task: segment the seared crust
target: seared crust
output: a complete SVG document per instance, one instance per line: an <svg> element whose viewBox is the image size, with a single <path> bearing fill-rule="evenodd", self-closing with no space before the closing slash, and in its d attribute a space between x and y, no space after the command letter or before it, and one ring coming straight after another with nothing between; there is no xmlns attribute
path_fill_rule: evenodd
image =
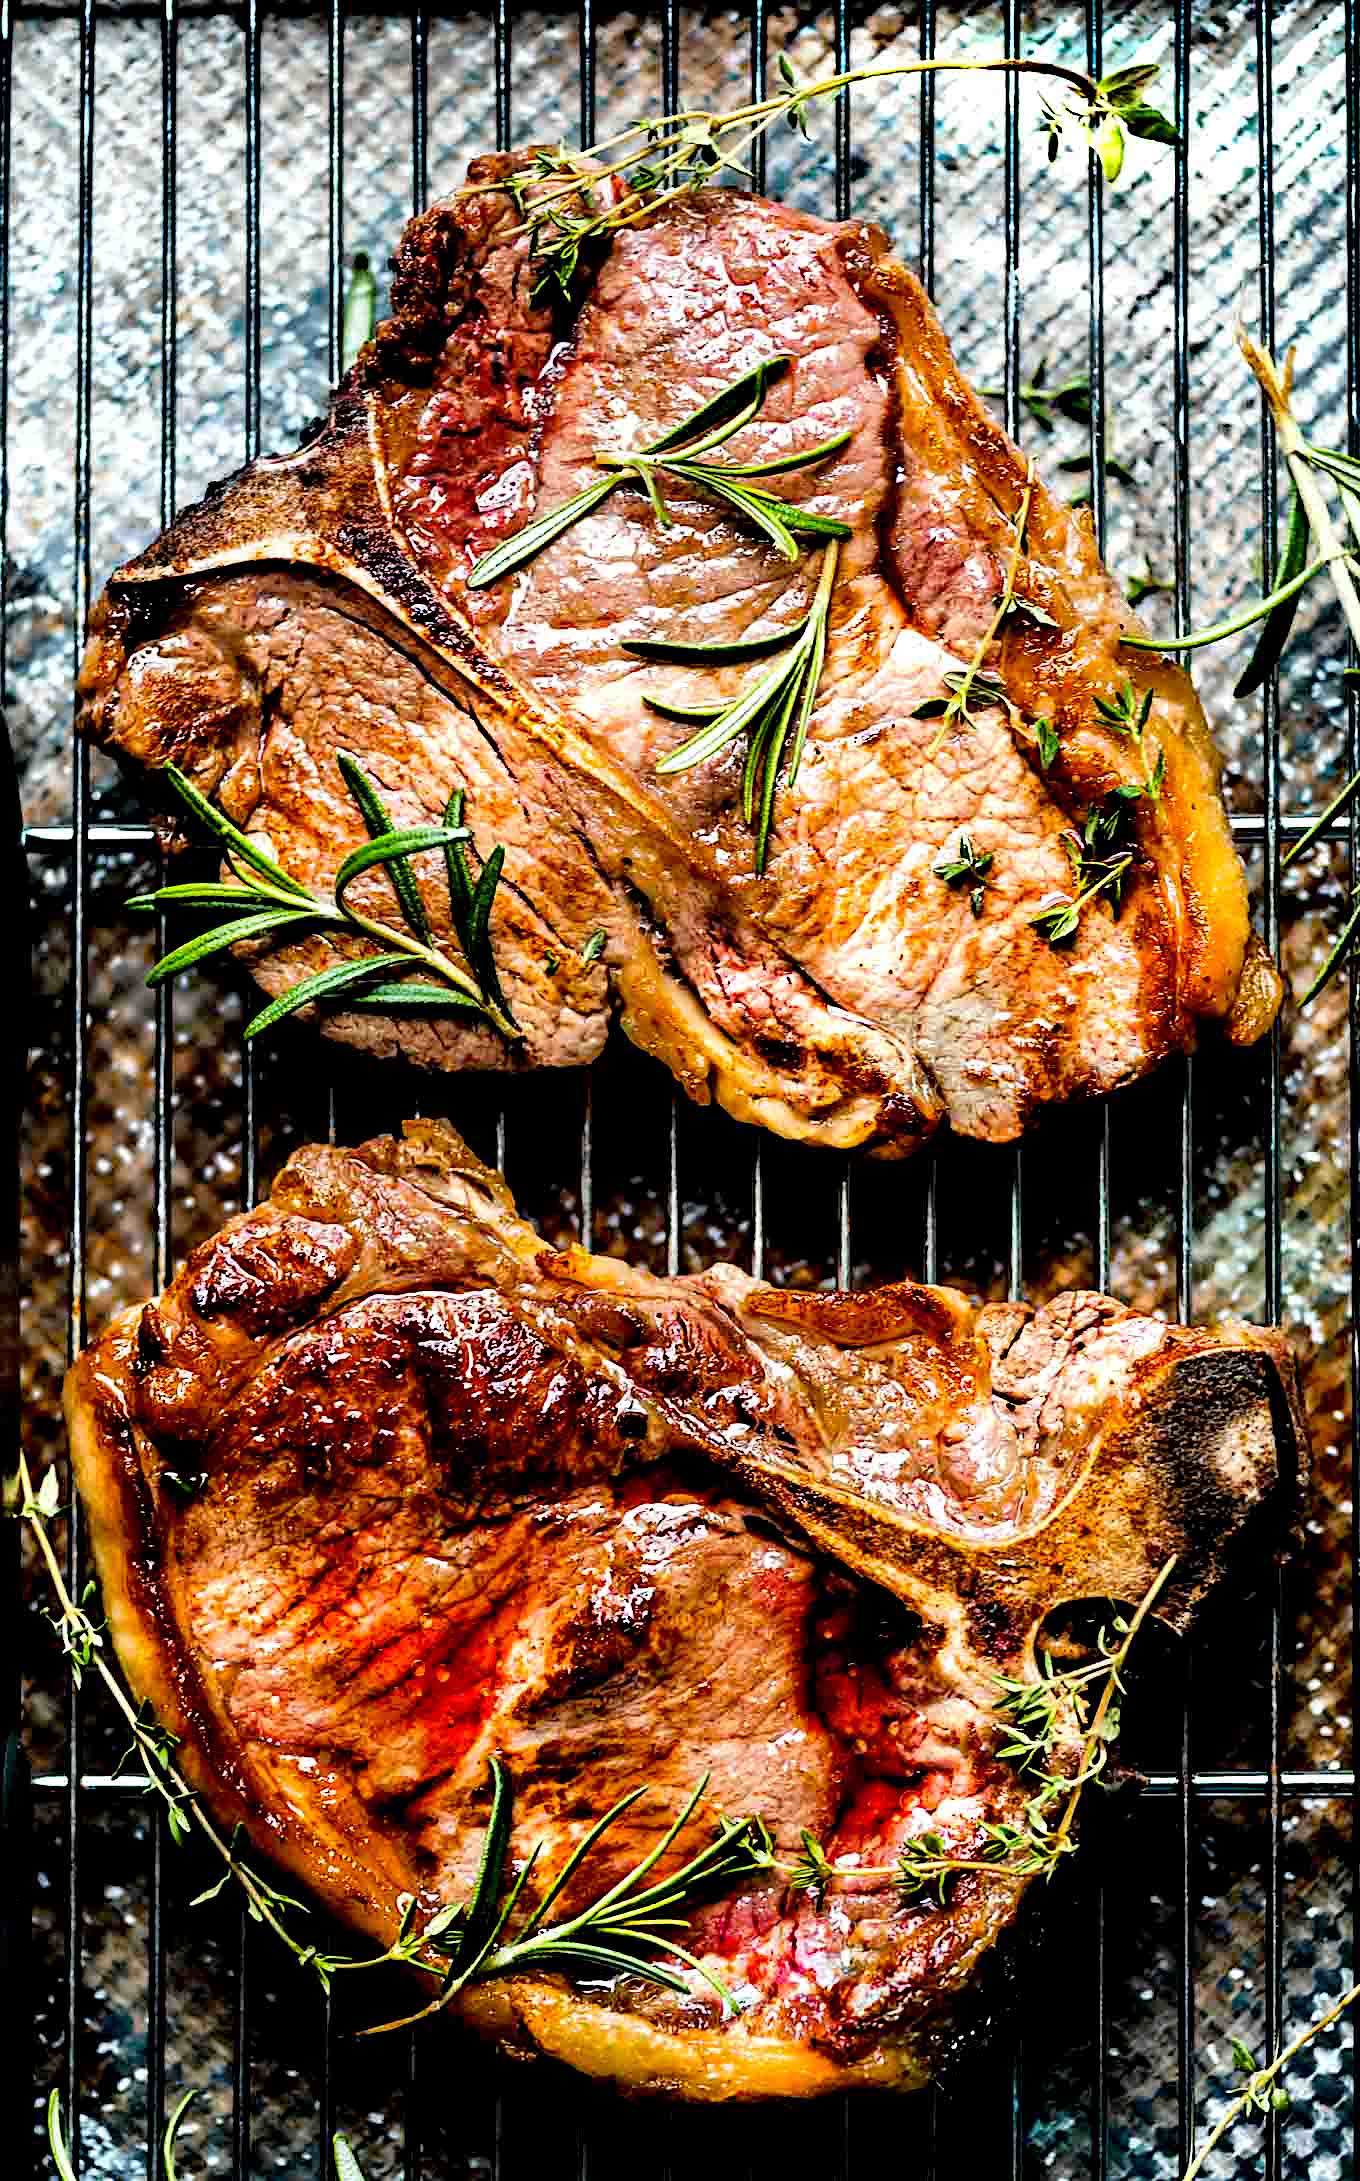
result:
<svg viewBox="0 0 1360 2181"><path fill-rule="evenodd" d="M991 1751L990 1673L1030 1673L1043 1616L1077 1596L1139 1597L1166 1556L1178 1557L1162 1616L1181 1627L1250 1526L1295 1507L1305 1446L1288 1346L1249 1327L1191 1333L1076 1293L1035 1313L905 1284L858 1296L788 1295L726 1269L667 1283L580 1252L547 1252L491 1175L445 1127L426 1122L353 1152L317 1147L295 1154L265 1204L194 1253L165 1295L120 1317L71 1370L66 1395L72 1447L113 1637L132 1687L182 1739L181 1760L209 1803L357 1930L386 1945L403 1891L430 1907L466 1887L484 1821L485 1756L498 1749L517 1780L515 1856L545 1838L552 1862L620 1791L646 1780L650 1793L619 1853L635 1855L686 1786L712 1769L711 1807L762 1810L782 1844L808 1824L834 1847L880 1861L927 1823L966 1843L1024 1792ZM956 2002L1013 1916L1023 1888L964 1877L944 1908L852 1894L829 1954L819 1910L749 1886L701 1917L691 1942L749 1994L746 2013L724 2025L701 1995L676 2003L625 1986L588 1998L555 1979L516 1979L465 1994L465 2018L516 2049L538 2048L631 2086L707 2098L812 2094L856 2083L919 2084L948 2045ZM176 1465L209 1474L188 1506L163 1480Z"/></svg>

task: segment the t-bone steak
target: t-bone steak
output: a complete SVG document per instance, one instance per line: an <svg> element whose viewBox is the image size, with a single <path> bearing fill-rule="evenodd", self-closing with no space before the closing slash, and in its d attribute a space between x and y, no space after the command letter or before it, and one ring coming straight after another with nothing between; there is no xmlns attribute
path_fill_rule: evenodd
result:
<svg viewBox="0 0 1360 2181"><path fill-rule="evenodd" d="M409 1893L420 1919L465 1896L481 1852L493 1755L514 1780L511 1870L541 1841L547 1850L519 1906L622 1793L645 1792L588 1863L592 1894L624 1874L709 1774L700 1838L715 1814L762 1816L784 1858L811 1832L833 1858L880 1871L924 1831L966 1860L1025 1801L1026 1779L1002 1755L994 1676L1035 1677L1040 1624L1076 1599L1141 1600L1169 1555L1177 1565L1156 1610L1178 1628L1268 1507L1289 1526L1304 1450L1289 1349L1277 1333L1185 1330L1078 1291L1033 1309L905 1283L859 1293L790 1293L726 1267L668 1281L538 1239L503 1187L441 1123L415 1122L402 1140L296 1152L264 1203L195 1251L164 1295L124 1312L74 1366L66 1390L72 1443L110 1626L131 1686L181 1740L178 1756L212 1809L357 1931L386 1945ZM815 2093L855 2084L918 2085L949 2046L957 2003L1026 1890L1014 1877L973 1872L907 1905L882 1877L842 1877L822 1901L765 1869L697 1908L685 1940L742 2005L733 2016L696 1973L680 1997L626 1975L591 1988L540 1972L470 1986L460 2013L514 2051L542 2050L629 2085L703 2098Z"/></svg>
<svg viewBox="0 0 1360 2181"><path fill-rule="evenodd" d="M92 617L79 716L93 740L150 768L172 759L298 876L323 888L363 831L334 763L342 749L360 759L403 824L437 822L461 785L480 853L508 850L492 935L521 1043L461 1018L329 1010L331 1035L438 1068L582 1064L600 1050L612 1014L697 1097L794 1138L903 1153L943 1122L985 1140L1012 1140L1047 1102L1109 1091L1192 1044L1202 1018L1247 1042L1273 1018L1280 985L1250 931L1244 878L1219 795L1217 760L1189 679L1169 661L1119 649L1137 622L1097 558L1090 517L1035 486L1009 614L986 662L1014 709L983 701L943 731L934 710L995 616L1029 473L961 377L923 291L872 225L829 222L718 189L672 205L614 239L571 313L540 299L513 203L504 193L458 194L410 223L394 260L392 310L297 453L251 463L112 578ZM743 748L671 777L655 767L692 729L647 708L646 694L692 702L734 692L753 669L645 665L622 648L629 639L732 640L789 626L806 608L819 554L789 564L711 501L670 486L671 526L660 527L640 490L621 489L527 567L487 590L466 587L479 554L595 477L594 451L647 443L760 360L791 357L763 410L719 458L756 462L850 432L835 458L777 478L774 490L851 525L833 597L828 655L797 784L780 786L768 871L759 877L740 803ZM1051 945L1033 918L1075 888L1068 844L1093 811L1114 811L1120 793L1135 855L1120 910L1093 899L1066 943ZM271 994L366 942L324 933L250 957ZM1130 682L1153 700L1143 748L1098 712ZM981 901L936 874L963 837L991 863ZM381 914L391 897L373 872L352 895ZM1059 752L1045 770L1034 721L1052 720ZM1161 798L1134 797L1161 756ZM504 158L474 164L483 185L509 171ZM428 909L446 939L447 913L432 882Z"/></svg>

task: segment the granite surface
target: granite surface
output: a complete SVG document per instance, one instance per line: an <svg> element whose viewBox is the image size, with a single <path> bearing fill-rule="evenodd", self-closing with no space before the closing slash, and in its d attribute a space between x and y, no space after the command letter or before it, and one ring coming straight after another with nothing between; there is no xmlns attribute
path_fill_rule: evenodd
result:
<svg viewBox="0 0 1360 2181"><path fill-rule="evenodd" d="M1110 1812L1107 1843L1023 1950L1014 1975L1025 2004L936 2100L741 2116L660 2115L544 2070L505 2072L440 2030L418 2052L353 2041L252 1932L247 2013L253 2174L318 2174L321 2064L330 2037L338 2108L374 2181L406 2173L526 2180L726 2175L1006 2174L1011 2086L1021 2081L1026 2175L1090 2175L1101 1973L1110 2176L1170 2181L1175 2171L1181 1849L1172 1799ZM1348 1021L1341 988L1281 1029L1278 1197L1266 1126L1273 1056L1207 1049L1109 1108L1110 1285L1132 1303L1175 1309L1184 1090L1191 1079L1191 1306L1197 1316L1261 1315L1277 1203L1285 1319L1304 1356L1318 1467L1304 1550L1290 1578L1281 1727L1285 1765L1310 1771L1352 1766ZM870 1168L754 1139L719 1115L680 1108L655 1066L619 1047L593 1072L510 1087L418 1081L325 1051L294 1030L259 1058L260 1176L328 1125L354 1139L420 1109L444 1111L506 1169L524 1207L552 1237L581 1232L584 1163L594 1244L657 1266L750 1261L759 1240L771 1277L817 1285L835 1280L844 1202L856 1280L924 1271L926 1168ZM59 825L71 812L70 694L79 596L73 458L76 383L78 24L58 7L27 9L14 26L8 453L8 709L30 826ZM1212 621L1252 591L1259 571L1260 415L1231 340L1234 313L1258 314L1256 50L1252 8L1225 0L1193 11L1190 177L1191 559L1195 621ZM91 570L95 582L159 528L162 482L162 35L154 12L101 6L97 21ZM239 463L244 445L244 44L240 17L191 6L178 11L175 503ZM90 872L85 1314L94 1326L155 1279L154 1006L142 983L151 943L120 906L152 873L141 852L96 850ZM326 396L328 292L327 22L265 10L261 69L262 444L284 449ZM1342 10L1307 3L1274 10L1274 219L1278 338L1298 338L1301 405L1324 437L1345 439L1345 151ZM1108 552L1121 573L1171 573L1173 160L1152 151L1106 201L1103 293L1113 449L1134 475L1110 486ZM126 1788L88 1793L79 1868L84 2171L125 2181L146 2170L150 1811ZM61 1454L57 1393L67 1347L72 1144L69 857L42 845L33 852L36 963L24 1160L25 1427L31 1457ZM1196 1802L1191 1894L1198 2101L1210 2119L1227 2093L1229 2034L1264 2045L1266 1809L1258 1799ZM1000 87L956 80L938 90L935 293L966 368L985 385L1002 378L1004 241ZM170 2085L202 2089L183 2139L182 2174L229 2173L238 1923L224 1902L191 1910L203 1867L164 1852ZM170 1244L177 1258L242 1203L247 1181L237 988L205 978L174 998ZM343 40L344 245L383 260L412 204L410 20L355 12ZM1080 162L1047 167L1029 92L1022 98L1022 368L1059 374L1087 360L1087 196ZM1345 1982L1352 1851L1346 1800L1286 1803L1282 1964L1289 2020L1302 2020ZM1021 1157L1024 1283L1035 1296L1094 1275L1102 1115L1086 1112L1042 1129ZM1269 1587L1234 1597L1189 1672L1191 1750L1201 1769L1268 1762ZM1341 779L1346 735L1337 616L1319 593L1282 677L1282 806L1310 808ZM430 32L429 178L438 192L495 136L491 22L477 13L439 13ZM940 1277L1005 1291L1015 1159L949 1144L936 1161ZM852 202L918 256L918 93L898 83L855 95ZM1344 2027L1308 2049L1284 2129L1285 2173L1336 2181L1352 2172L1350 2036ZM578 17L528 11L510 25L514 140L578 132ZM39 1791L39 2085L57 2080L63 2018L64 1801L50 1786ZM1248 820L1265 810L1262 702L1231 700L1242 649L1208 653L1196 675L1225 753L1230 806ZM1290 982L1304 990L1347 901L1347 859L1334 847L1280 884L1277 927ZM600 134L659 96L659 21L596 5ZM746 17L681 9L683 97L738 99L750 68ZM60 1662L35 1589L28 1648L30 1745L40 1777L67 1766ZM830 115L809 147L771 146L769 187L811 209L832 209ZM1106 57L1172 57L1170 10L1141 3L1106 9ZM1156 1677L1138 1727L1145 1762L1173 1770L1180 1739L1179 1667ZM857 10L853 55L909 58L918 48L914 11ZM776 8L769 34L810 75L830 64L831 20ZM939 8L940 51L999 51L1001 10ZM1081 59L1081 9L1033 10L1025 50ZM97 1697L84 1706L83 1768L106 1775L121 1743ZM137 820L137 791L99 760L91 777L98 820ZM1076 425L1046 437L1029 421L1021 438L1046 468L1084 454ZM1236 2170L1260 2171L1255 2130L1241 2130Z"/></svg>

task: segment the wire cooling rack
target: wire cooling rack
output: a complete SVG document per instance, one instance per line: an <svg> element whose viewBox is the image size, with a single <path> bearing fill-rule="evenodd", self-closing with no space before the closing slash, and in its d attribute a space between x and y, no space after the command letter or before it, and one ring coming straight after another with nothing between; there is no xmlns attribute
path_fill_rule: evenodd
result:
<svg viewBox="0 0 1360 2181"><path fill-rule="evenodd" d="M1240 309L1274 342L1301 335L1300 385L1336 440L1354 434L1360 346L1357 5L959 7L625 11L590 0L571 10L358 10L4 1L0 8L0 410L6 423L1 678L24 801L35 964L19 1172L22 1425L32 1459L61 1458L58 1376L90 1326L151 1289L309 1134L357 1139L417 1108L448 1112L545 1227L675 1272L728 1256L778 1280L839 1284L905 1272L1036 1297L1078 1279L1181 1315L1283 1318L1306 1349L1320 1476L1296 1575L1231 1599L1145 1723L1148 1791L1105 1826L1069 1890L1014 1954L1015 2001L938 2092L723 2116L628 2104L552 2069L508 2070L448 2031L415 2045L355 2047L229 1905L190 1909L201 1880L114 1771L119 1745L98 1703L66 1687L36 1583L1 1631L4 1700L27 1754L5 1774L5 2171L46 2170L21 2108L60 2087L83 2173L154 2180L167 2101L197 2084L182 2171L319 2175L332 2126L349 2129L371 2179L723 2176L1175 2176L1230 2092L1229 2036L1266 2053L1345 1985L1353 1875L1351 1388L1354 1382L1355 981L1247 1058L1209 1050L1100 1110L1062 1117L1013 1155L954 1144L898 1170L782 1147L676 1101L659 1069L622 1049L585 1076L508 1086L417 1081L286 1034L269 1054L243 1056L231 988L143 991L153 937L130 931L119 905L158 869L134 793L70 737L70 685L93 588L217 473L294 438L336 374L344 269L355 246L381 260L407 214L456 181L471 150L561 135L587 141L648 105L740 98L785 46L803 71L951 51L1046 53L1092 69L1151 53L1182 139L1115 195L1079 168L1046 169L1029 91L923 80L840 98L809 152L781 140L757 151L753 181L821 212L879 217L936 294L963 361L1044 468L1083 464L1111 564L1166 582L1162 627L1210 619L1258 581L1255 536L1274 537L1277 492L1261 415L1232 357L1231 320ZM1302 989L1344 904L1357 842L1343 823L1302 878L1281 883L1281 849L1356 760L1337 632L1311 604L1280 685L1232 707L1232 663L1210 653L1200 679L1228 759L1227 792L1267 942ZM1298 2064L1292 2112L1236 2133L1222 2170L1337 2181L1353 2172L1351 2030L1343 2023ZM1090 371L1091 430L1044 437L1022 397L1041 360ZM18 888L7 902L18 1015ZM68 1573L83 1580L83 1540L69 1525Z"/></svg>

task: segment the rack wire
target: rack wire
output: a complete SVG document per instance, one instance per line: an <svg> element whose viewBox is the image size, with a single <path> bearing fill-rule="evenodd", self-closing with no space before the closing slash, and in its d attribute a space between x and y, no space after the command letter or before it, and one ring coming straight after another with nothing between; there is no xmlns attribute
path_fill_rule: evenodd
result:
<svg viewBox="0 0 1360 2181"><path fill-rule="evenodd" d="M734 2173L775 2171L853 2181L874 2165L926 2181L954 2165L1016 2180L1052 2165L1035 2131L1036 2103L1019 2013L1003 2023L963 2098L935 2092L900 2115L868 2100L772 2122L628 2113L586 2090L549 2122L521 2086L461 2057L463 2121L433 2148L422 2138L445 2071L411 2045L391 2067L389 2114L401 2113L401 2144L374 2173L487 2175L506 2181L557 2173L589 2181L618 2172L689 2177L703 2157ZM1285 1764L1285 1599L1278 1585L1269 1600L1263 1762L1214 1767L1195 1764L1190 1667L1175 1734L1175 1762L1148 1776L1145 1809L1170 1811L1174 1826L1176 2172L1190 2156L1202 2087L1196 1978L1203 1941L1201 1831L1207 1810L1242 1805L1261 1815L1263 2048L1274 2049L1283 2023L1286 1828L1296 1810L1354 1803L1355 1770ZM0 305L9 298L12 117L16 55L33 25L69 20L79 41L71 147L77 186L70 628L76 669L93 583L91 507L97 253L117 240L95 233L97 160L120 152L97 137L97 43L105 12L94 0L0 4ZM89 1172L91 887L94 864L155 854L149 827L96 814L88 748L73 746L69 821L32 823L24 836L36 878L62 874L70 938L67 985L70 1355L86 1339L88 1250L103 1184ZM33 1777L36 1806L60 1817L61 2088L81 2171L82 2055L87 2045L83 1897L92 1812L116 1807L128 1783L87 1762L89 1721L81 1691L67 1688L61 1762ZM1198 70L1213 68L1213 46L1196 42L1193 0L1171 0L1177 148L1172 209L1174 605L1179 626L1189 625L1193 600L1190 144ZM109 11L159 22L162 175L159 496L163 523L177 506L181 0ZM1064 2151L1073 2174L1172 2174L1169 2163L1137 2163L1124 2130L1115 2146L1109 2093L1122 2029L1111 1984L1110 1903L1094 1871L1085 1901L1079 1969L1092 2023L1088 2081L1067 2086L1088 2116L1084 2151ZM261 451L266 352L261 273L263 0L241 0L245 146L242 207L244 458ZM161 1830L149 1828L144 2009L146 2176L157 2181L168 2090L170 1883ZM326 0L327 361L336 376L345 262L345 52L373 21ZM253 2149L260 1963L243 1913L231 1932L230 2170L243 2177L265 2170ZM1004 415L1021 439L1024 228L1018 85L1007 78L1002 119ZM1272 686L1262 704L1260 809L1233 812L1240 845L1262 855L1265 940L1280 949L1280 850L1310 822L1308 810L1283 808L1280 694ZM174 1001L163 987L154 1005L151 1275L157 1285L173 1270L176 1095ZM1288 11L1273 0L1249 0L1254 28L1261 327L1275 340L1274 54ZM1348 262L1345 372L1353 446L1360 386L1360 0L1346 0L1345 177ZM1106 249L1104 191L1093 161L1088 186L1090 441L1094 518L1104 540L1107 492ZM1276 1033L1263 1077L1264 1315L1278 1318L1283 1300L1281 1046ZM1181 1316L1193 1314L1198 1062L1178 1066L1175 1300ZM409 12L410 208L430 198L431 6L414 0ZM688 1178L680 1102L658 1090L665 1111L660 1176L666 1270L681 1268ZM488 0L483 42L497 146L514 141L515 22L508 0ZM919 129L918 258L931 288L937 256L936 81L925 76L913 93ZM1114 1209L1109 1111L1094 1130L1092 1265L1098 1285L1111 1280ZM320 2024L307 2155L315 2172L344 2097L329 2013ZM243 1197L258 1196L269 1091L250 1053L243 1056L240 1131ZM740 1154L749 1161L749 1261L758 1276L769 1268L773 1153L752 1136ZM581 141L595 135L604 0L579 0L577 28ZM1008 1160L1005 1286L1025 1292L1031 1154ZM679 0L659 0L657 82L635 88L673 108L681 98L685 45ZM576 1154L580 1232L591 1241L601 1214L595 1096L587 1084ZM947 1182L933 1153L920 1190L916 1266L928 1280L939 1271ZM849 1285L857 1266L855 1165L844 1161L835 1180L834 1274ZM846 92L835 101L833 211L851 213L856 101ZM741 25L753 95L762 95L777 24L768 0L751 0ZM1360 1233L1354 1058L1360 987L1353 971L1349 989L1351 1234ZM27 1798L17 1781L4 1808L11 1871L28 1867ZM1277 486L1263 417L1259 501L1271 575ZM837 67L846 66L859 16L842 0L822 19ZM6 1721L19 1715L18 1617L2 1625ZM1018 0L987 10L1007 51L1022 52L1029 25ZM1099 73L1107 44L1102 0L1082 0L1088 67ZM1289 2168L1279 2115L1264 2123L1261 2171L1273 2181ZM31 2095L24 2034L5 2054L5 2088ZM922 58L937 51L937 0L921 0L916 17ZM1329 836L1358 869L1360 821L1354 809ZM498 1161L514 1160L513 1119L503 1102L492 1119ZM79 1524L69 1525L67 1577L77 1591L86 1574ZM9 314L0 312L0 415L8 416ZM344 1099L328 1085L323 1126L345 1134ZM0 552L0 638L9 626L9 554ZM5 1922L6 1963L20 1972L18 1915ZM1347 715L1350 763L1359 755L1355 697ZM766 182L765 146L755 152L754 185ZM0 641L0 698L7 696L6 645ZM98 2173L132 2174L99 2156ZM7 462L0 525L10 508ZM1351 1372L1360 1368L1352 1315Z"/></svg>

